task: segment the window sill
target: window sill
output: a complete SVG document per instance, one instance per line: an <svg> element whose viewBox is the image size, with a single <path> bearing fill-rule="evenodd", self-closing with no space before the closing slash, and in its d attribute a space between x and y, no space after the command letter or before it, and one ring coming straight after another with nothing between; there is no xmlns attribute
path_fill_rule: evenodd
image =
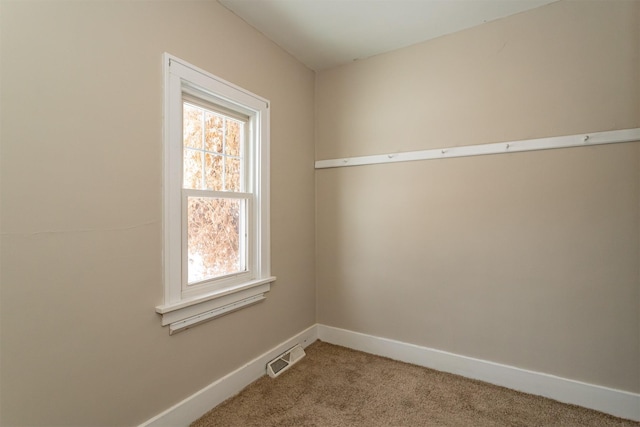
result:
<svg viewBox="0 0 640 427"><path fill-rule="evenodd" d="M275 281L276 277L261 278L195 298L172 304L161 305L156 307L156 312L162 315L162 326L169 325L170 335L201 323L260 302L266 298L264 294L270 290L270 284Z"/></svg>

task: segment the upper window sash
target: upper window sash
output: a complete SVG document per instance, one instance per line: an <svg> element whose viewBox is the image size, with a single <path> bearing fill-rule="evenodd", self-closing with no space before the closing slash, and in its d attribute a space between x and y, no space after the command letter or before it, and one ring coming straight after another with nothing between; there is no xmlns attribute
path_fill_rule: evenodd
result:
<svg viewBox="0 0 640 427"><path fill-rule="evenodd" d="M252 123L252 117L234 117L229 114L220 112L218 108L205 102L197 103L183 100L183 189L203 189L217 191L244 191L251 192L255 186L248 182L251 178L256 179L255 175L249 173L250 166L248 160L253 154L252 146L254 133L249 130ZM190 123L200 125L190 129L187 137L184 126L187 116ZM214 119L214 123L222 124L222 128L214 124L218 131L214 134L208 133L212 128L209 124L209 119ZM211 170L209 166L214 169L220 168L220 175L210 175Z"/></svg>

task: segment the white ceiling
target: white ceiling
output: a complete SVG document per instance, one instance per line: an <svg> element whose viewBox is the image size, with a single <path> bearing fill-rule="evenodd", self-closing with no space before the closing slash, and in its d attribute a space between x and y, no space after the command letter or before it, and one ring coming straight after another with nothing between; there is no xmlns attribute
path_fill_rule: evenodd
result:
<svg viewBox="0 0 640 427"><path fill-rule="evenodd" d="M217 0L224 6L229 9L312 69L320 70L393 50L464 29L544 5L557 0Z"/></svg>

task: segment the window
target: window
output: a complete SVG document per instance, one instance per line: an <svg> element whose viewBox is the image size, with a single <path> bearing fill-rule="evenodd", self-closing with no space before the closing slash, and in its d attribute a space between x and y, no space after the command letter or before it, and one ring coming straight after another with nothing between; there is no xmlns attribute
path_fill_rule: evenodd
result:
<svg viewBox="0 0 640 427"><path fill-rule="evenodd" d="M155 308L162 316L162 324L170 326L170 334L263 300L275 278L270 275L269 238L269 118L268 101L170 55L164 54L165 85L164 128L164 278L165 296L163 305Z"/></svg>

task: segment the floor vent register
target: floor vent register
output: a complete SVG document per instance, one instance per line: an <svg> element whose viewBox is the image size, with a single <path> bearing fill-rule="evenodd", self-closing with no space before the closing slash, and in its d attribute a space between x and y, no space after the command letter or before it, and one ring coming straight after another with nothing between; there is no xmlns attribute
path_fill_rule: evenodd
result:
<svg viewBox="0 0 640 427"><path fill-rule="evenodd" d="M270 377L274 378L278 376L288 369L293 365L303 358L306 354L304 350L300 345L296 345L271 361L267 365L267 372Z"/></svg>

